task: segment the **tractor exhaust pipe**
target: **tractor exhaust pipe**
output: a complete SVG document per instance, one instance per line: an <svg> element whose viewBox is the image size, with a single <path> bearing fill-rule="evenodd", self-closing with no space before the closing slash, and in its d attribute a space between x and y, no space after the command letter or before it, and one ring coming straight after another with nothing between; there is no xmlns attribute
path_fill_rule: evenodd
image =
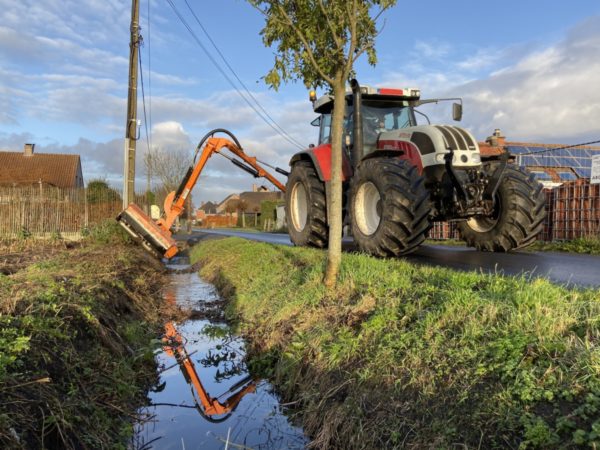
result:
<svg viewBox="0 0 600 450"><path fill-rule="evenodd" d="M363 147L363 141L362 110L362 95L359 82L355 79L351 79L350 83L353 95L353 133L352 162L354 169L358 163L362 158L364 152Z"/></svg>

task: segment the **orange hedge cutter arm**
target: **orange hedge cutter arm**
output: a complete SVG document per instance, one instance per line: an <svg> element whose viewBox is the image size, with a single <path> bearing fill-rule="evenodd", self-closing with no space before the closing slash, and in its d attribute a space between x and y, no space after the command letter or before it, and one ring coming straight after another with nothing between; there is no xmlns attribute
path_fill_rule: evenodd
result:
<svg viewBox="0 0 600 450"><path fill-rule="evenodd" d="M256 158L246 155L242 149L233 142L225 138L217 138L213 137L208 139L198 162L194 167L189 169L178 190L170 193L166 198L164 204L165 217L158 220L157 223L164 231L169 231L178 216L183 212L186 199L197 181L209 158L216 153L220 153L222 149L226 148L235 155L243 160L246 164L240 162L240 161L232 159L233 163L244 170L248 171L256 177L262 177L267 179L283 192L285 192L285 186L259 165Z"/></svg>
<svg viewBox="0 0 600 450"><path fill-rule="evenodd" d="M279 189L285 193L285 186L269 173L258 163L256 158L245 154L236 138L228 130L216 129L206 135L199 143L196 152L196 156L204 144L204 147L199 160L194 166L189 168L178 189L168 194L164 203L164 216L156 221L152 219L133 202L117 216L117 220L124 229L147 250L157 257L170 259L178 252L177 242L173 239L170 229L179 215L183 212L185 203L192 189L196 183L209 158L214 154L218 153L230 160L237 166L256 177L262 177L267 179ZM229 134L234 142L224 138L216 138L211 136L219 131ZM220 152L225 148L242 160L229 157ZM284 175L289 175L285 170L278 168L273 169ZM262 163L270 167L267 163Z"/></svg>

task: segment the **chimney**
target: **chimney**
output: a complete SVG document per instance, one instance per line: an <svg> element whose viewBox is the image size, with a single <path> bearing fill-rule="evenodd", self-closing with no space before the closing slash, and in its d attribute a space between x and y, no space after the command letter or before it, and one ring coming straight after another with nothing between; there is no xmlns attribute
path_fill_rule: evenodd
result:
<svg viewBox="0 0 600 450"><path fill-rule="evenodd" d="M490 146L497 147L503 147L506 145L505 136L503 136L501 132L499 128L495 129L493 134L487 138L486 137L486 141Z"/></svg>
<svg viewBox="0 0 600 450"><path fill-rule="evenodd" d="M252 192L257 192L257 186L256 184L252 184Z"/></svg>
<svg viewBox="0 0 600 450"><path fill-rule="evenodd" d="M31 143L27 143L25 144L24 145L24 156L33 156L35 146L36 145Z"/></svg>

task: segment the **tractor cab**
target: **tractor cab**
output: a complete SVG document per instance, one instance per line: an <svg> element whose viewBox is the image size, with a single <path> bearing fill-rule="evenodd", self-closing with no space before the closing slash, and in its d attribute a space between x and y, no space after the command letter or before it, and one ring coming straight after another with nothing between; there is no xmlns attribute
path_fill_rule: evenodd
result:
<svg viewBox="0 0 600 450"><path fill-rule="evenodd" d="M362 125L362 157L377 149L378 138L383 133L417 125L413 107L420 97L420 90L414 88L404 89L374 88L369 86L360 86L360 105ZM331 119L334 99L332 95L324 95L317 100L311 92L314 111L320 114L311 124L319 127L319 145L331 143ZM344 122L344 145L349 157L352 159L352 149L354 145L354 128L356 96L350 89L346 94L346 110Z"/></svg>

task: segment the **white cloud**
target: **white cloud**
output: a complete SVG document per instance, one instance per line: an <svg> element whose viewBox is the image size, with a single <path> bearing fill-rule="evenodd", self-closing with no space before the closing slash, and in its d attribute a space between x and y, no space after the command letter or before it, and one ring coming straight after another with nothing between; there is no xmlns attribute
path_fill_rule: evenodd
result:
<svg viewBox="0 0 600 450"><path fill-rule="evenodd" d="M465 98L465 121L480 138L488 135L496 128L501 128L509 139L526 141L569 142L580 139L600 138L598 119L600 112L600 70L600 16L587 20L569 33L565 39L555 45L525 56L512 65L492 74L487 78L470 82L454 88L452 92Z"/></svg>
<svg viewBox="0 0 600 450"><path fill-rule="evenodd" d="M448 55L451 49L450 45L446 43L435 41L428 42L422 41L417 41L414 47L413 56L424 58L438 60L436 59L441 59Z"/></svg>

